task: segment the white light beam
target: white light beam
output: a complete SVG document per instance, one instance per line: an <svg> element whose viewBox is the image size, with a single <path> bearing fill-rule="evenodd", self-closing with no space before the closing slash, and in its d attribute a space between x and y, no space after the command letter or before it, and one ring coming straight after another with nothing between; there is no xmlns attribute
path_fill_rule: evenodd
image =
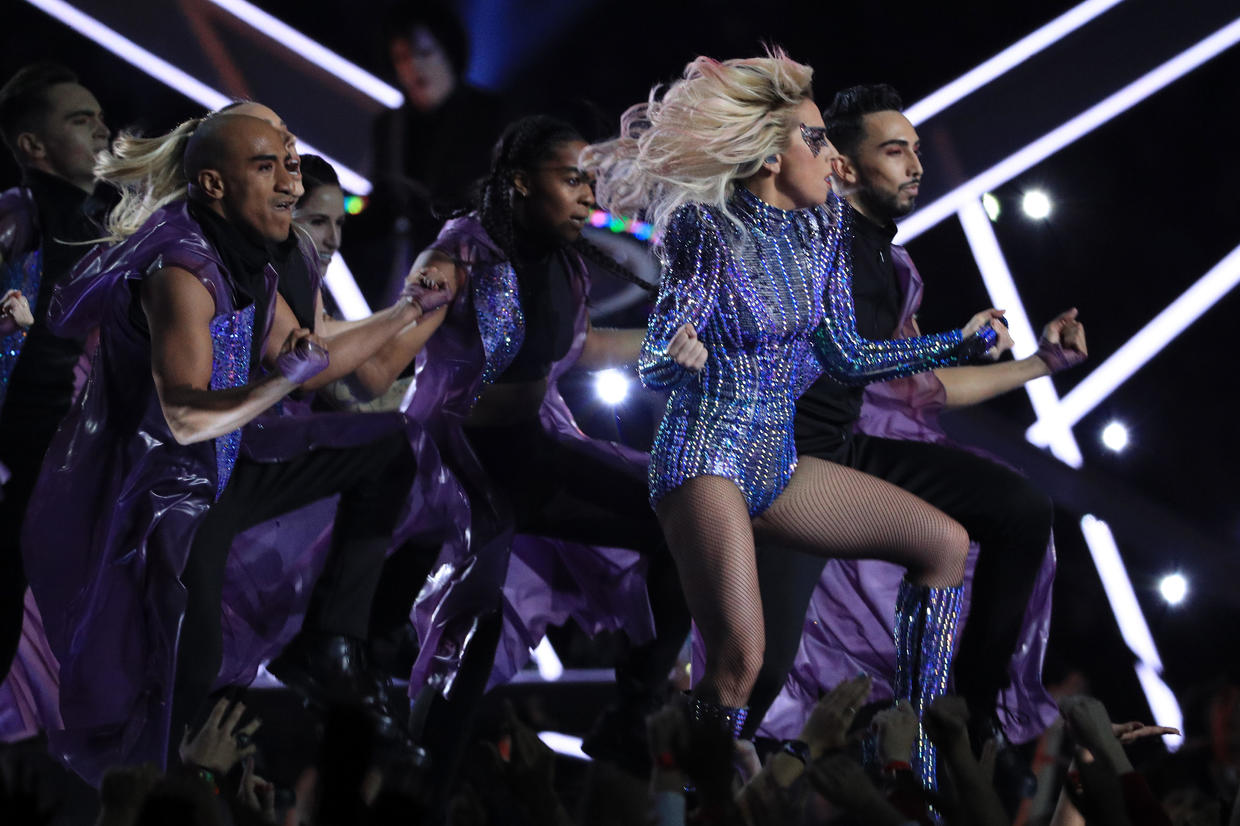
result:
<svg viewBox="0 0 1240 826"><path fill-rule="evenodd" d="M1103 585L1105 592L1126 644L1137 658L1136 672L1156 723L1162 726L1170 726L1182 730L1183 719L1179 705L1174 695L1161 677L1163 665L1109 527L1105 522L1087 514L1080 520L1081 529ZM1182 743L1183 737L1174 735L1165 735L1163 739L1169 750L1175 751Z"/></svg>
<svg viewBox="0 0 1240 826"><path fill-rule="evenodd" d="M922 123L1065 37L1124 0L1088 0L1056 18L955 80L907 108L904 113L915 126Z"/></svg>
<svg viewBox="0 0 1240 826"><path fill-rule="evenodd" d="M25 0L30 4L94 41L125 61L210 110L216 110L232 102L231 98L181 70L71 5L63 0ZM373 187L369 180L355 171L306 143L299 140L298 151L303 154L317 154L334 167L344 188L358 194L369 194Z"/></svg>
<svg viewBox="0 0 1240 826"><path fill-rule="evenodd" d="M144 72L171 87L210 110L215 110L231 102L229 97L205 84L111 29L63 0L25 0L30 4L107 49Z"/></svg>
<svg viewBox="0 0 1240 826"><path fill-rule="evenodd" d="M208 0L214 5L238 18L266 36L392 110L398 108L405 102L402 93L393 87L266 12L245 0Z"/></svg>
<svg viewBox="0 0 1240 826"><path fill-rule="evenodd" d="M981 202L974 200L962 206L959 212L959 219L994 306L1005 310L1010 332L1014 340L1013 355L1019 359L1035 354L1038 337L1031 324L999 245L989 218ZM1026 383L1025 387L1039 420L1058 422L1060 401L1050 377L1043 377ZM1069 426L1060 426L1047 434L1047 442L1056 457L1075 468L1083 466L1083 457Z"/></svg>
<svg viewBox="0 0 1240 826"><path fill-rule="evenodd" d="M340 254L334 253L323 278L324 285L327 287L345 319L349 321L358 320L368 317L372 312L366 300L358 287L355 279Z"/></svg>
<svg viewBox="0 0 1240 826"><path fill-rule="evenodd" d="M1240 41L1240 17L1075 117L1006 158L994 166L912 214L900 224L896 243L904 244L959 211L963 205L1002 185L1215 57Z"/></svg>
<svg viewBox="0 0 1240 826"><path fill-rule="evenodd" d="M1028 428L1027 437L1036 444L1043 444L1049 433L1042 426L1047 425L1054 429L1072 426L1092 410L1210 308L1240 283L1240 247L1237 247L1145 326L1064 396L1053 418L1045 422L1040 421Z"/></svg>

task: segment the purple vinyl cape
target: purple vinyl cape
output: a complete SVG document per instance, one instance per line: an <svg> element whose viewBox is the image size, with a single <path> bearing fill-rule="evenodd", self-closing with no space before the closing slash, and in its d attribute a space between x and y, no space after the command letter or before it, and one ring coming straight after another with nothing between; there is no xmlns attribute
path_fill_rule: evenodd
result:
<svg viewBox="0 0 1240 826"><path fill-rule="evenodd" d="M781 739L796 738L821 694L863 670L874 677L871 701L889 700L895 669L893 626L897 588L905 570L897 565L873 560L830 560L826 566L812 596L798 652L788 680L759 727L759 735ZM1042 685L1041 670L1049 635L1052 589L1056 560L1052 540L1033 588L1014 654L1009 665L1011 684L998 698L998 714L1006 735L1017 743L1036 738L1058 715L1057 707ZM858 431L885 438L952 444L941 429L937 418L945 403L945 388L932 371L866 387ZM904 300L896 336L905 337L917 335L914 316L921 303L923 282L905 248L892 245L893 259ZM965 577L965 604L961 627L967 617L969 593L979 546L971 544ZM694 637L694 672L699 673L704 664L704 650L696 633Z"/></svg>
<svg viewBox="0 0 1240 826"><path fill-rule="evenodd" d="M226 344L218 332L251 311L234 308L231 285L218 257L182 203L160 210L126 243L91 251L56 292L51 308L52 328L82 334L99 325L103 333L90 380L51 444L26 523L24 546L26 565L52 650L61 663L59 704L64 729L48 732L52 750L87 780L97 782L107 766L164 759L179 624L186 601L179 577L198 522L215 498L239 451L257 461L278 461L318 446L348 447L409 425L401 414L264 414L240 432L190 446L178 446L169 431L151 381L149 339L132 321L130 307L142 278L159 267L178 266L194 274L215 299L213 389ZM223 601L224 657L218 683L248 683L260 663L296 632L326 548L322 527L306 517L322 514L321 502L252 530L230 551ZM267 318L253 320L254 334L266 338L274 308L276 271L268 266L266 285L272 300ZM248 380L248 347L235 382Z"/></svg>
<svg viewBox="0 0 1240 826"><path fill-rule="evenodd" d="M515 272L474 215L450 220L431 247L452 259L468 274L468 287L459 290L444 322L422 353L406 413L430 429L452 469L472 490L471 541L446 544L413 610L422 649L411 677L411 693L429 681L447 693L480 618L495 610L502 589L503 633L489 685L502 683L523 666L548 625L573 619L588 632L623 628L635 642L649 640L654 630L644 586L644 562L635 551L589 547L525 535L513 538L511 525L490 495L487 479L465 436L463 423L485 383L504 371L523 339L524 327ZM555 384L579 359L587 332L588 277L583 260L567 249L563 254L577 307L572 345L564 358L552 365L540 414L541 426L555 438L601 458L620 471L644 479L646 456L616 443L590 439L579 429Z"/></svg>

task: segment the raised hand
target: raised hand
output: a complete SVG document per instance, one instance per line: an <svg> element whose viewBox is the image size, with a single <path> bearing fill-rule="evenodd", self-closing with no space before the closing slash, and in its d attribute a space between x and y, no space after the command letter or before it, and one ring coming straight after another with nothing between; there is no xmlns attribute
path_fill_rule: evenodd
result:
<svg viewBox="0 0 1240 826"><path fill-rule="evenodd" d="M1084 752L1080 755L1082 762L1088 762L1095 756L1104 758L1118 775L1133 770L1114 730L1105 706L1095 698L1083 695L1076 695L1062 699L1059 704L1061 713L1074 740Z"/></svg>
<svg viewBox="0 0 1240 826"><path fill-rule="evenodd" d="M1167 735L1178 735L1182 732L1175 728L1145 724L1139 721L1132 721L1124 723L1112 723L1112 732L1122 745L1127 745L1147 737Z"/></svg>
<svg viewBox="0 0 1240 826"><path fill-rule="evenodd" d="M242 775L238 792L238 798L243 805L260 814L266 822L274 824L278 821L275 809L275 785L254 773L254 757L247 757L244 762Z"/></svg>
<svg viewBox="0 0 1240 826"><path fill-rule="evenodd" d="M851 679L843 681L819 700L803 727L800 737L810 748L811 755L816 757L826 751L844 747L846 735L859 707L865 702L870 692L872 681L869 675L861 674Z"/></svg>
<svg viewBox="0 0 1240 826"><path fill-rule="evenodd" d="M183 763L204 768L221 775L227 773L239 761L254 754L258 749L251 739L262 723L257 718L238 730L238 725L245 711L244 703L238 702L229 710L230 701L226 696L216 703L202 727L192 736L187 726L177 752Z"/></svg>
<svg viewBox="0 0 1240 826"><path fill-rule="evenodd" d="M687 323L680 326L669 342L666 349L667 356L671 358L679 365L693 372L698 372L705 366L708 355L708 351L704 344L700 341L692 324Z"/></svg>
<svg viewBox="0 0 1240 826"><path fill-rule="evenodd" d="M455 280L444 273L440 267L430 266L414 270L406 277L400 299L416 305L424 315L450 303L455 295Z"/></svg>
<svg viewBox="0 0 1240 826"><path fill-rule="evenodd" d="M876 714L870 727L877 733L879 756L883 764L898 763L909 763L913 747L916 742L918 731L918 719L913 707L907 700L898 699L893 706Z"/></svg>
<svg viewBox="0 0 1240 826"><path fill-rule="evenodd" d="M1059 315L1044 327L1039 343L1037 356L1045 362L1052 374L1075 366L1085 361L1088 355L1083 325L1077 319L1078 311L1075 307Z"/></svg>
<svg viewBox="0 0 1240 826"><path fill-rule="evenodd" d="M962 336L967 339L986 326L993 326L997 330L1006 326L996 320L1004 316L1005 310L993 308L989 308L974 315L962 329Z"/></svg>

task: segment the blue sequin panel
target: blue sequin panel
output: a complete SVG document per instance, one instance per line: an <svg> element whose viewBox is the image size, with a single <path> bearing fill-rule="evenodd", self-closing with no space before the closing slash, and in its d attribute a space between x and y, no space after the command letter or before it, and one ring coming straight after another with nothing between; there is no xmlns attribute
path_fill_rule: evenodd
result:
<svg viewBox="0 0 1240 826"><path fill-rule="evenodd" d="M244 309L215 317L210 326L213 348L213 360L210 390L223 390L243 386L248 382L255 309L252 303ZM215 439L217 474L216 499L221 495L229 480L238 455L243 431L238 429Z"/></svg>
<svg viewBox="0 0 1240 826"><path fill-rule="evenodd" d="M502 262L493 265L477 266L472 270L470 287L485 358L482 379L484 384L489 384L506 370L522 345L525 330L516 272L510 263Z"/></svg>
<svg viewBox="0 0 1240 826"><path fill-rule="evenodd" d="M11 261L4 262L0 267L0 296L12 289L20 290L30 305L33 315L39 311L36 304L41 278L41 253L37 250ZM27 335L26 329L18 328L9 335L0 337L0 408L2 408L6 396L10 378Z"/></svg>

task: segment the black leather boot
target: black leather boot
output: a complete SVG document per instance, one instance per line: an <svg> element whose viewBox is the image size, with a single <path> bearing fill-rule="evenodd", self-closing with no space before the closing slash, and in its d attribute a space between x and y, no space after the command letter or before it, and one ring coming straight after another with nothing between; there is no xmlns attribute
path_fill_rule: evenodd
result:
<svg viewBox="0 0 1240 826"><path fill-rule="evenodd" d="M298 635L268 666L268 671L314 706L324 709L333 705L357 706L365 711L381 741L407 749L416 749L403 723L404 715L394 713L389 706L382 682L367 666L362 642L349 636L309 633Z"/></svg>

